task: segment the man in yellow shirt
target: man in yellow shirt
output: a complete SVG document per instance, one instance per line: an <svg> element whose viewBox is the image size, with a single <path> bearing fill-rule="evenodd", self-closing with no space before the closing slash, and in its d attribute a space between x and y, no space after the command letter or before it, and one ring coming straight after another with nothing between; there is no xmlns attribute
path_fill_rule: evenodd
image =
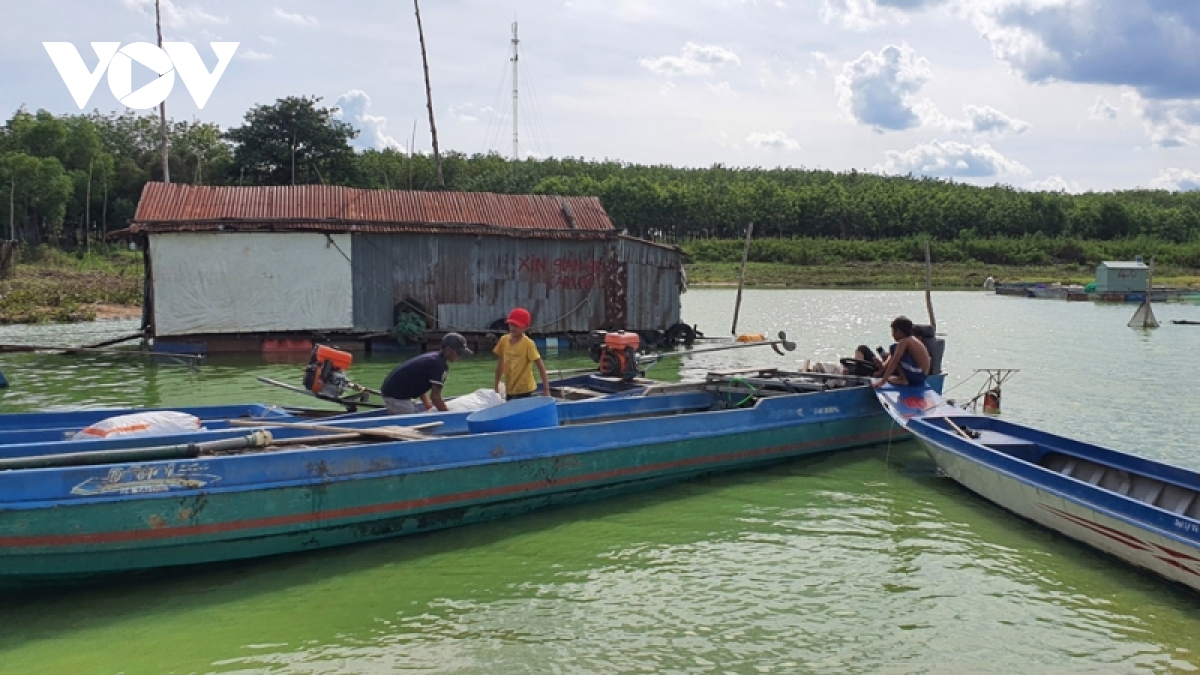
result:
<svg viewBox="0 0 1200 675"><path fill-rule="evenodd" d="M507 401L534 396L538 388L532 373L532 366L536 363L542 383L542 391L545 396L551 396L546 369L535 344L525 333L531 322L531 315L527 310L518 307L512 310L507 319L510 333L500 338L493 351L498 357L495 374L494 389L499 392L502 378L505 384Z"/></svg>

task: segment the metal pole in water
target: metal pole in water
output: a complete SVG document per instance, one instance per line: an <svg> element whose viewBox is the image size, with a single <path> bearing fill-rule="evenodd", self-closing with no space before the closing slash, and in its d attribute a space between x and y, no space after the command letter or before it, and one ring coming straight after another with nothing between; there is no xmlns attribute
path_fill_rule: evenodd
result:
<svg viewBox="0 0 1200 675"><path fill-rule="evenodd" d="M734 311L731 333L736 336L737 332L736 330L742 296L748 253L753 227L753 222L750 222L747 227L745 243L741 264L741 270L739 276L739 282Z"/></svg>
<svg viewBox="0 0 1200 675"><path fill-rule="evenodd" d="M165 99L159 104L160 112L160 141L161 155L163 170L163 182L169 185L170 181L168 155L168 141L167 126L165 112ZM157 40L157 45L161 51L163 42L161 27L161 22L160 1L156 0L155 5Z"/></svg>

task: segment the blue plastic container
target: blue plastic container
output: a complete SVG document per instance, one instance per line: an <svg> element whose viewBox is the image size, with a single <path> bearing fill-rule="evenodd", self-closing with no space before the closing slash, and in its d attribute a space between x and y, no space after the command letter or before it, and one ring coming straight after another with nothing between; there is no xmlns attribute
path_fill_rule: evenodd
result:
<svg viewBox="0 0 1200 675"><path fill-rule="evenodd" d="M480 433L557 427L559 423L556 400L548 397L535 396L508 402L472 413L465 419L470 433Z"/></svg>

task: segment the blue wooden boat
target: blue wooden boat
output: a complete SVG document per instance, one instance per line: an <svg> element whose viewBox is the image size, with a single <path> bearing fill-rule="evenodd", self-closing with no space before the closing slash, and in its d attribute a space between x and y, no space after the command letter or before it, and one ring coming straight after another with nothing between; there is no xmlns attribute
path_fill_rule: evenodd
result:
<svg viewBox="0 0 1200 675"><path fill-rule="evenodd" d="M0 456L28 466L31 459L59 462L77 453L92 453L86 464L0 470L0 585L12 587L76 577L266 556L403 535L522 513L541 507L647 488L710 473L728 471L824 452L882 442L903 433L881 409L865 381L783 377L764 372L666 388L642 395L553 403L558 425L472 434L468 412L333 420L316 431L286 422L263 422L274 443L291 443L228 453L191 451L226 442L235 446L261 431L226 427L176 436L0 445ZM395 424L438 424L431 433L400 441L342 438L339 445L324 445L332 432L374 433ZM184 449L184 457L157 453Z"/></svg>
<svg viewBox="0 0 1200 675"><path fill-rule="evenodd" d="M1200 591L1200 476L1194 471L1036 430L989 416L972 414L950 405L930 390L885 386L878 391L885 408L916 437L944 473L977 494L1014 513L1127 562Z"/></svg>
<svg viewBox="0 0 1200 675"><path fill-rule="evenodd" d="M196 416L206 426L232 419L290 419L297 416L297 410L264 404L232 404L173 408L94 408L0 414L0 445L63 441L68 439L78 431L108 418L135 413L165 411L186 413Z"/></svg>

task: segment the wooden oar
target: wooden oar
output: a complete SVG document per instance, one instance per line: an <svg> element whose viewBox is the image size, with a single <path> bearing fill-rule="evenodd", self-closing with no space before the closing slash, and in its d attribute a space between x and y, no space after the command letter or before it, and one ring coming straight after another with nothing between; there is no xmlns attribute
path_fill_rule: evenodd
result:
<svg viewBox="0 0 1200 675"><path fill-rule="evenodd" d="M428 434L422 433L426 430L442 425L440 421L408 426L390 425L363 429L311 423L293 423L256 420L232 419L229 424L236 427L275 427L327 432L335 432L395 440L417 440L429 438Z"/></svg>
<svg viewBox="0 0 1200 675"><path fill-rule="evenodd" d="M973 440L979 437L979 432L974 432L975 436L972 436L972 430L966 430L959 426L949 417L945 417L946 422L958 433L969 440Z"/></svg>

